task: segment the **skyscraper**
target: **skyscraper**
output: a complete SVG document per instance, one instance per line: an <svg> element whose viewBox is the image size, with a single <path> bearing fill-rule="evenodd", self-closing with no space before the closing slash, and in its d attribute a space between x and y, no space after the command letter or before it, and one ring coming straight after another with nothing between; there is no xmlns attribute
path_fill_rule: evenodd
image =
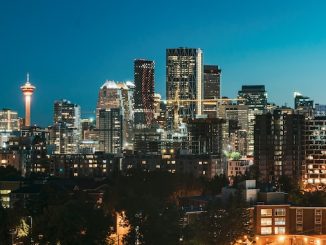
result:
<svg viewBox="0 0 326 245"><path fill-rule="evenodd" d="M81 125L80 116L81 112L80 110L80 106L69 101L64 99L60 100L54 102L54 126L50 130L51 134L51 142L56 145L56 153L69 154L78 153L78 147L81 140Z"/></svg>
<svg viewBox="0 0 326 245"><path fill-rule="evenodd" d="M256 115L260 115L264 113L267 107L267 93L264 85L243 85L241 90L238 93L238 104L243 104L248 106L248 132L247 136L248 142L247 146L248 146L247 154L249 155L253 155L254 147L254 131L255 119Z"/></svg>
<svg viewBox="0 0 326 245"><path fill-rule="evenodd" d="M155 66L154 61L139 59L134 60L134 74L135 90L134 94L135 110L135 123L150 125L153 119L154 113L154 68Z"/></svg>
<svg viewBox="0 0 326 245"><path fill-rule="evenodd" d="M26 83L22 86L20 87L23 94L25 98L25 126L29 127L31 123L31 110L30 112L31 96L32 96L35 89L35 86L32 85L29 80L29 74L27 74L27 78Z"/></svg>
<svg viewBox="0 0 326 245"><path fill-rule="evenodd" d="M0 148L3 147L5 147L6 143L9 139L12 134L13 131L18 131L20 128L20 118L18 118L18 113L15 111L8 109L4 109L0 110Z"/></svg>
<svg viewBox="0 0 326 245"><path fill-rule="evenodd" d="M101 86L99 91L97 104L96 111L96 123L97 129L99 126L99 111L102 109L120 108L122 105L122 100L121 89L118 87L116 82L108 80L106 80L104 84Z"/></svg>
<svg viewBox="0 0 326 245"><path fill-rule="evenodd" d="M128 149L132 149L133 130L134 116L134 95L135 87L134 83L129 81L123 82L116 82L107 80L101 87L99 92L97 104L96 115L96 126L98 130L100 126L99 112L102 110L119 109L121 115L123 119L123 133L122 135L124 144L122 148Z"/></svg>
<svg viewBox="0 0 326 245"><path fill-rule="evenodd" d="M204 65L204 96L203 94L204 99L219 99L221 90L220 87L220 83L221 69L216 65Z"/></svg>
<svg viewBox="0 0 326 245"><path fill-rule="evenodd" d="M295 92L294 95L294 105L295 109L299 111L300 113L305 115L308 118L312 118L314 113L314 101L307 96L305 96L297 92Z"/></svg>
<svg viewBox="0 0 326 245"><path fill-rule="evenodd" d="M294 95L294 108L297 109L312 109L314 104L313 100L308 97L309 96L305 96L297 92L295 92Z"/></svg>
<svg viewBox="0 0 326 245"><path fill-rule="evenodd" d="M203 89L203 74L202 70L203 64L203 54L201 49L189 48L177 48L173 49L166 49L166 96L169 104L167 109L169 114L168 117L168 127L174 127L181 122L189 118L195 118L196 115L202 115L202 109L201 104Z"/></svg>
<svg viewBox="0 0 326 245"><path fill-rule="evenodd" d="M53 102L55 103L54 104L54 124L61 122L63 122L67 124L67 126L73 127L80 130L81 126L80 117L81 113L80 106L69 101L64 99Z"/></svg>
<svg viewBox="0 0 326 245"><path fill-rule="evenodd" d="M113 108L111 109L103 109L99 110L99 129L98 127L99 135L99 147L100 151L107 153L112 153L114 154L122 152L123 141L122 132L122 119L121 110L118 108Z"/></svg>
<svg viewBox="0 0 326 245"><path fill-rule="evenodd" d="M19 130L20 126L20 120L18 117L18 113L15 111L8 109L3 109L1 110L0 111L0 132L9 132Z"/></svg>

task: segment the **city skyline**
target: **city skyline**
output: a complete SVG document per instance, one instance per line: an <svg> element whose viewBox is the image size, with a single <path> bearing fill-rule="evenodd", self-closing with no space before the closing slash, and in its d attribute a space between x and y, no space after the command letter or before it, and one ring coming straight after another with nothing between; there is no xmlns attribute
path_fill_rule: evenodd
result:
<svg viewBox="0 0 326 245"><path fill-rule="evenodd" d="M261 3L254 1L250 4L244 4L239 1L232 3L214 3L199 5L192 1L179 1L170 7L164 2L148 5L144 10L131 1L122 5L118 3L99 1L97 5L92 5L85 2L59 2L53 3L37 1L17 4L6 2L0 3L2 41L0 63L0 79L4 91L0 99L0 107L9 108L19 112L19 116L24 117L24 100L19 88L24 82L26 73L30 71L32 84L38 88L32 98L32 122L44 126L51 124L52 106L54 101L62 98L70 100L80 105L83 111L95 110L98 89L106 79L120 81L133 80L133 60L142 58L155 61L155 91L165 97L165 52L167 48L185 47L202 49L204 54L204 64L217 64L222 70L221 95L234 98L241 85L250 84L264 84L268 93L269 101L282 105L286 103L293 107L293 92L296 90L322 104L326 102L320 89L326 76L322 73L326 62L323 58L326 48L326 36L321 30L324 23L322 8L326 5L321 0L309 5L302 1L288 2ZM193 13L193 17L186 20L182 15L173 15L173 9L181 9L186 13ZM247 14L253 8L253 15Z"/></svg>

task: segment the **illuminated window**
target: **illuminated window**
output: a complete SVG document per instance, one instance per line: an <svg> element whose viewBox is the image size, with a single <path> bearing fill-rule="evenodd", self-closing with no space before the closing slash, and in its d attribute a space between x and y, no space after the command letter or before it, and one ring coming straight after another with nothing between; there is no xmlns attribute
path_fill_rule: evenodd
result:
<svg viewBox="0 0 326 245"><path fill-rule="evenodd" d="M261 226L268 226L272 225L272 218L261 218Z"/></svg>
<svg viewBox="0 0 326 245"><path fill-rule="evenodd" d="M274 228L275 234L285 234L285 227L276 227Z"/></svg>
<svg viewBox="0 0 326 245"><path fill-rule="evenodd" d="M275 218L274 221L275 225L285 225L285 221L286 223L285 218L286 217L281 217L283 218Z"/></svg>
<svg viewBox="0 0 326 245"><path fill-rule="evenodd" d="M3 195L9 194L11 191L9 190L0 190L0 194Z"/></svg>
<svg viewBox="0 0 326 245"><path fill-rule="evenodd" d="M272 227L261 227L261 234L264 235L272 234Z"/></svg>
<svg viewBox="0 0 326 245"><path fill-rule="evenodd" d="M268 216L272 216L272 209L261 209L261 216L265 217Z"/></svg>
<svg viewBox="0 0 326 245"><path fill-rule="evenodd" d="M286 211L285 208L278 208L274 210L274 215L277 216L285 216L286 215Z"/></svg>

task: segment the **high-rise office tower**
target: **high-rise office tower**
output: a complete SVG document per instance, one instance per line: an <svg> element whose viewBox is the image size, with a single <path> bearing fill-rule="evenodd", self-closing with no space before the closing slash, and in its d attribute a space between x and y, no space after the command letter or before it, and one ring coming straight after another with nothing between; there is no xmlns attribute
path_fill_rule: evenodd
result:
<svg viewBox="0 0 326 245"><path fill-rule="evenodd" d="M56 146L56 153L69 154L78 153L78 147L81 140L81 122L80 117L81 113L80 106L69 101L64 99L60 100L54 102L54 115L53 119L54 121L54 125L50 131L52 131L51 136L51 140Z"/></svg>
<svg viewBox="0 0 326 245"><path fill-rule="evenodd" d="M309 98L311 97L305 96L297 92L295 92L294 95L294 108L296 109L309 108L313 108L314 103L312 99Z"/></svg>
<svg viewBox="0 0 326 245"><path fill-rule="evenodd" d="M120 108L123 114L123 127L122 125L123 133L123 149L127 149L131 150L133 147L133 140L134 134L133 130L134 124L134 93L135 87L134 83L128 81L124 83L121 82L116 84L121 90L122 101L122 105Z"/></svg>
<svg viewBox="0 0 326 245"><path fill-rule="evenodd" d="M247 142L248 124L248 105L242 105L227 103L228 104L223 104L219 106L218 111L218 117L222 118L226 120L226 122L223 126L223 149L227 151L235 151L239 152L243 156L247 156L247 150L248 146Z"/></svg>
<svg viewBox="0 0 326 245"><path fill-rule="evenodd" d="M18 113L15 111L8 109L4 109L0 110L0 148L6 146L6 141L7 143L9 139L12 134L13 131L18 131L20 128L20 118L18 118Z"/></svg>
<svg viewBox="0 0 326 245"><path fill-rule="evenodd" d="M99 134L99 147L100 151L107 153L112 153L114 154L122 152L123 143L122 130L122 124L123 118L122 120L121 110L118 108L112 108L110 109L103 109L99 110L99 126L98 130Z"/></svg>
<svg viewBox="0 0 326 245"><path fill-rule="evenodd" d="M0 132L8 132L15 131L19 130L20 126L20 119L18 118L18 114L17 112L10 109L4 109L0 110Z"/></svg>
<svg viewBox="0 0 326 245"><path fill-rule="evenodd" d="M116 82L107 80L101 87L99 92L97 104L96 115L96 128L99 129L99 111L102 110L119 109L122 117L123 117L123 143L124 141L123 149L132 149L133 142L133 134L134 112L134 97L135 87L134 83L129 81L125 82Z"/></svg>
<svg viewBox="0 0 326 245"><path fill-rule="evenodd" d="M54 124L61 122L63 122L67 124L67 126L73 127L77 129L81 129L81 123L80 119L81 111L80 106L69 101L64 99L53 102L55 103L54 104Z"/></svg>
<svg viewBox="0 0 326 245"><path fill-rule="evenodd" d="M238 93L238 104L243 104L248 106L248 132L247 136L248 142L247 147L248 145L247 154L249 155L253 155L254 147L254 131L255 119L256 115L260 115L264 113L266 111L267 105L267 93L264 85L243 85L241 90Z"/></svg>
<svg viewBox="0 0 326 245"><path fill-rule="evenodd" d="M294 106L297 111L305 115L307 119L308 118L312 118L314 113L314 101L308 97L301 94L297 92L295 92L294 95Z"/></svg>
<svg viewBox="0 0 326 245"><path fill-rule="evenodd" d="M254 163L258 166L259 172L259 178L262 183L273 183L277 184L280 177L282 176L286 176L299 184L301 177L301 166L304 159L304 135L305 119L303 115L297 113L289 108L280 108L275 110L271 113L269 112L261 115L257 115L256 120L254 134L255 147L254 152Z"/></svg>
<svg viewBox="0 0 326 245"><path fill-rule="evenodd" d="M222 126L225 121L224 119L216 118L200 118L196 119L189 119L187 124L188 132L189 148L192 154L209 154L216 155L220 158L222 154Z"/></svg>
<svg viewBox="0 0 326 245"><path fill-rule="evenodd" d="M99 126L99 111L102 109L120 108L122 105L122 100L121 89L118 87L116 82L112 81L106 80L104 84L101 86L99 91L97 104L96 111L96 123L97 129Z"/></svg>
<svg viewBox="0 0 326 245"><path fill-rule="evenodd" d="M249 109L256 109L262 111L266 110L267 102L267 93L264 85L243 85L241 90L238 93L238 98L244 100L239 100L239 104L243 104L248 105Z"/></svg>
<svg viewBox="0 0 326 245"><path fill-rule="evenodd" d="M326 116L326 105L322 104L317 104L316 102L315 107L314 115L315 117L322 116Z"/></svg>
<svg viewBox="0 0 326 245"><path fill-rule="evenodd" d="M219 99L221 90L220 87L220 83L221 69L216 65L204 65L204 96L203 94L204 99Z"/></svg>
<svg viewBox="0 0 326 245"><path fill-rule="evenodd" d="M75 134L76 130L72 127L68 126L67 124L63 122L59 122L49 127L50 140L50 144L54 145L55 146L54 153L57 154L74 154L78 153L79 142L78 135Z"/></svg>
<svg viewBox="0 0 326 245"><path fill-rule="evenodd" d="M140 124L151 125L154 115L154 70L155 66L154 61L140 59L136 59L134 62L134 74L135 90L134 94L135 112L135 124Z"/></svg>
<svg viewBox="0 0 326 245"><path fill-rule="evenodd" d="M198 115L202 115L202 109L203 79L203 54L201 49L189 48L176 48L172 49L166 49L166 95L168 102L168 128L176 128L180 122L190 118L194 118Z"/></svg>
<svg viewBox="0 0 326 245"><path fill-rule="evenodd" d="M204 70L203 93L203 97L205 100L214 99L220 99L220 83L221 71L217 65L204 65ZM217 101L213 102L212 100L211 103L204 103L203 105L202 112L208 116L206 117L212 118L216 118L217 116L218 105Z"/></svg>
<svg viewBox="0 0 326 245"><path fill-rule="evenodd" d="M32 85L29 80L29 74L27 74L27 78L26 83L22 86L20 87L22 92L25 98L25 126L28 127L30 126L31 122L31 112L30 110L31 98L35 89L35 86Z"/></svg>

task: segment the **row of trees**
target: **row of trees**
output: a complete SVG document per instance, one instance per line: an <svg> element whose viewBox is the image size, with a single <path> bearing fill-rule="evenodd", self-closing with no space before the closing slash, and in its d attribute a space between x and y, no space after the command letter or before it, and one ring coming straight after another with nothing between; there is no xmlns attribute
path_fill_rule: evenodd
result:
<svg viewBox="0 0 326 245"><path fill-rule="evenodd" d="M211 180L185 175L178 175L165 172L144 172L140 170L133 170L126 174L115 173L101 183L107 186L103 199L103 205L99 207L87 193L77 190L72 191L64 189L58 182L49 182L43 186L40 193L27 203L17 203L13 209L6 209L0 208L0 239L3 244L11 244L13 229L19 227L23 219L28 226L32 224L32 228L27 232L28 236L23 236L18 240L27 245L32 240L41 244L109 244L108 236L113 232L116 212L124 211L127 225L130 227L129 232L124 238L125 244L172 244L180 244L180 237L190 243L195 241L199 244L209 244L209 238L212 245L219 237L214 233L220 229L225 229L226 220L231 221L232 214L245 209L234 206L230 209L226 209L218 203L212 204L205 214L193 224L186 227L180 226L180 221L184 214L179 204L180 196L215 195L221 192L221 188L229 184L226 176L217 176ZM0 178L13 174L11 169L4 170L0 168ZM197 226L202 228L211 223L209 230L197 229ZM226 217L218 215L224 208ZM206 231L211 231L209 236L202 235ZM229 240L233 238L234 234L229 234ZM220 230L219 234L224 234L226 231ZM217 227L211 224L224 224ZM233 218L233 221L238 221L238 218Z"/></svg>

